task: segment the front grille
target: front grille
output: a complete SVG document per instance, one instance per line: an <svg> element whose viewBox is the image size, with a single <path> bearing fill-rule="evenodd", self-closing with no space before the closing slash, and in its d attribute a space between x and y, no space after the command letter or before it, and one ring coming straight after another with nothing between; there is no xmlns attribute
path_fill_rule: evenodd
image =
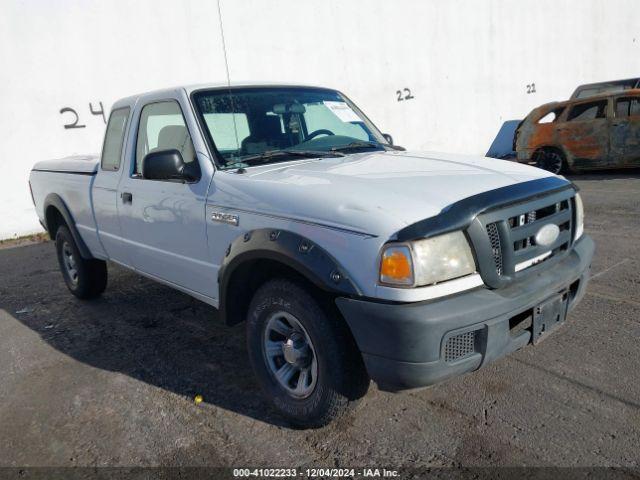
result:
<svg viewBox="0 0 640 480"><path fill-rule="evenodd" d="M508 223L510 228L517 227L533 223L538 218L538 214L536 210L518 216L509 218ZM532 245L533 239L528 238L523 240L519 241L514 244L514 250L518 250L521 248L526 248Z"/></svg>
<svg viewBox="0 0 640 480"><path fill-rule="evenodd" d="M497 274L501 276L503 272L502 253L499 233L498 230L496 222L487 225L487 232L490 241L492 252Z"/></svg>
<svg viewBox="0 0 640 480"><path fill-rule="evenodd" d="M513 279L523 271L539 263L548 261L568 251L571 245L573 224L573 199L574 191L568 189L544 197L487 212L479 216L479 229L469 229L470 237L475 247L481 274L488 285L496 288ZM549 245L537 245L536 235L546 224L556 224L560 232L556 240ZM486 235L484 242L478 239L481 235Z"/></svg>
<svg viewBox="0 0 640 480"><path fill-rule="evenodd" d="M470 331L450 337L447 340L445 344L444 355L446 362L451 362L465 357L475 352L476 351L475 342L476 331Z"/></svg>
<svg viewBox="0 0 640 480"><path fill-rule="evenodd" d="M564 200L533 211L509 218L508 222L510 229L521 227L544 219L550 216L569 209L569 200ZM522 250L530 247L535 246L535 233L524 238L514 242L514 251ZM570 228L570 217L566 221L559 225L560 231L566 230Z"/></svg>

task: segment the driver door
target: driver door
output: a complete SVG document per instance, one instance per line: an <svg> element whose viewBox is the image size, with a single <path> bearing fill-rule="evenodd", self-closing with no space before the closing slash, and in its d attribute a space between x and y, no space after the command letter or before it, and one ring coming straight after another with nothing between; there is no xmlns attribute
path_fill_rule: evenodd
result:
<svg viewBox="0 0 640 480"><path fill-rule="evenodd" d="M205 220L205 200L210 177L200 174L198 180L191 183L169 180L151 180L142 178L142 167L144 156L151 151L174 149L180 151L185 163L199 162L180 106L176 98L148 103L140 110L138 128L136 134L135 150L131 152L131 172L123 176L118 193L119 213L124 237L130 245L130 254L133 266L141 272L183 288L214 298L215 269L208 257Z"/></svg>

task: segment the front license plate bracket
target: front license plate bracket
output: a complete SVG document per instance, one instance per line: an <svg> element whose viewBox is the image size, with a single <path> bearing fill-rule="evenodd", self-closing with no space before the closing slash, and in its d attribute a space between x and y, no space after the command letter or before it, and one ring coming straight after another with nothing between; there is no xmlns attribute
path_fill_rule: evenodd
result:
<svg viewBox="0 0 640 480"><path fill-rule="evenodd" d="M537 344L548 336L548 333L555 329L562 324L563 324L566 318L568 301L568 290L550 298L533 309L532 334L532 343Z"/></svg>

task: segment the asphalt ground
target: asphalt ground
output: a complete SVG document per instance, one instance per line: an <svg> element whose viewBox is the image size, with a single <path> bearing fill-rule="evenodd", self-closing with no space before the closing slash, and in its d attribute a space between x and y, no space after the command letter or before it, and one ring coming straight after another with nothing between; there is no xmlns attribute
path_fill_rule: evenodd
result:
<svg viewBox="0 0 640 480"><path fill-rule="evenodd" d="M247 361L243 325L231 328L218 324L214 308L111 264L108 290L98 301L82 302L70 295L63 284L51 242L0 249L0 466L71 466L390 467L402 472L424 467L573 466L638 467L640 456L640 171L574 176L586 204L586 230L597 242L592 281L583 302L572 312L565 326L539 345L527 347L479 371L424 390L397 394L382 393L373 386L354 412L338 422L319 430L293 430L263 399ZM193 400L197 394L205 400L198 405Z"/></svg>

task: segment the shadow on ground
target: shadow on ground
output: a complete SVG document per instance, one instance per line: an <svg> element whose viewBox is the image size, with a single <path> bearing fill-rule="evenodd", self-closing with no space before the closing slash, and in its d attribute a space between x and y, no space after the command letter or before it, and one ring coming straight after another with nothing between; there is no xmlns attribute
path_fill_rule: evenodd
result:
<svg viewBox="0 0 640 480"><path fill-rule="evenodd" d="M565 176L573 181L579 180L582 181L598 181L603 180L626 179L634 179L640 178L640 168L636 168L632 169L625 169L607 170L588 172L577 174L570 174Z"/></svg>
<svg viewBox="0 0 640 480"><path fill-rule="evenodd" d="M109 284L104 295L96 301L79 301L68 292L60 276L52 242L0 250L0 307L37 334L51 347L80 362L103 370L118 372L190 399L199 394L210 404L277 426L290 426L270 406L259 389L248 361L245 344L244 325L228 327L217 321L217 310L182 293L144 278L117 266L109 265ZM591 173L571 176L572 181L588 181L640 178L640 169Z"/></svg>
<svg viewBox="0 0 640 480"><path fill-rule="evenodd" d="M74 359L97 368L120 373L189 398L200 393L208 403L266 422L282 426L288 425L267 403L254 379L246 352L244 326L228 327L217 320L217 310L186 295L113 265L109 264L109 284L104 295L95 301L80 301L68 293L58 270L52 242L0 251L0 307L38 334L49 345Z"/></svg>

